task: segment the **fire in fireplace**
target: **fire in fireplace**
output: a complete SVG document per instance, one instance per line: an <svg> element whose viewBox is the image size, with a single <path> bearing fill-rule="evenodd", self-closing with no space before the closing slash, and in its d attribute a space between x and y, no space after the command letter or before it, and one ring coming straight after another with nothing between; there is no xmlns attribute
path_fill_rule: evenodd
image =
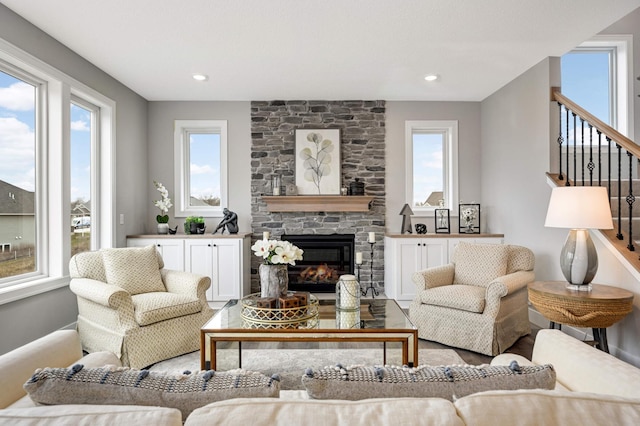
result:
<svg viewBox="0 0 640 426"><path fill-rule="evenodd" d="M340 234L322 235L310 234L308 235L283 235L281 239L289 241L304 251L303 261L296 261L296 266L289 266L289 289L293 291L326 292L334 292L336 283L341 275L354 273L354 260L355 234Z"/></svg>

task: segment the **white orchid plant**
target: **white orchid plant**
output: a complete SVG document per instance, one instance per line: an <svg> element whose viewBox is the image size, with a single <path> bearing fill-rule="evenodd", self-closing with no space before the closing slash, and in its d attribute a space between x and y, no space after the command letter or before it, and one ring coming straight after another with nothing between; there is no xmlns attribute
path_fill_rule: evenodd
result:
<svg viewBox="0 0 640 426"><path fill-rule="evenodd" d="M264 260L264 264L271 265L285 264L286 265L295 265L295 260L302 260L303 251L288 241L274 240L264 240L258 240L251 248L256 256L260 257Z"/></svg>
<svg viewBox="0 0 640 426"><path fill-rule="evenodd" d="M158 223L168 223L169 219L168 212L170 207L174 206L173 205L169 196L168 191L161 182L153 181L154 185L161 195L161 200L154 200L154 204L161 212L161 214L157 215L156 219Z"/></svg>

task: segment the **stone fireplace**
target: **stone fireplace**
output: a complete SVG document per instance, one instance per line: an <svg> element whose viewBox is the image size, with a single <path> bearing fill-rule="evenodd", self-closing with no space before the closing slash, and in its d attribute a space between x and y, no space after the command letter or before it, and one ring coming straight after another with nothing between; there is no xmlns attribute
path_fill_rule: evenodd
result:
<svg viewBox="0 0 640 426"><path fill-rule="evenodd" d="M270 231L272 238L283 239L293 235L352 235L354 240L350 263L352 273L356 251L365 253L361 281L363 287L370 285L370 255L371 246L367 241L369 231L376 233L376 242L374 246L373 279L375 286L382 291L384 287L384 270L383 266L385 219L385 102L380 100L372 101L298 101L251 101L251 155L252 229L254 241L261 238L264 231ZM298 211L282 212L270 211L262 195L272 195L271 185L273 174L281 175L282 188L295 183L295 129L325 128L340 129L341 185L348 186L357 178L364 183L365 195L374 197L369 210L360 212L336 211ZM256 256L252 256L251 292L259 292L259 281L257 275L259 260ZM331 291L335 291L335 283L332 283Z"/></svg>

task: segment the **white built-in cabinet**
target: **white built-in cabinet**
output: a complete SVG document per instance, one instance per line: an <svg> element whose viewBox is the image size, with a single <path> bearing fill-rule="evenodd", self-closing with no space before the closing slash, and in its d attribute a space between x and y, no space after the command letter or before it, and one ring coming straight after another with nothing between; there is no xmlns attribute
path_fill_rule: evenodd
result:
<svg viewBox="0 0 640 426"><path fill-rule="evenodd" d="M133 238L127 237L127 247L144 247L150 245L154 245L162 257L166 269L177 270L185 270L184 255L184 241L181 239L140 238Z"/></svg>
<svg viewBox="0 0 640 426"><path fill-rule="evenodd" d="M162 256L167 269L181 270L211 277L212 283L206 294L211 306L215 308L222 306L231 299L239 299L250 293L250 273L249 269L250 255L250 233L219 236L215 237L203 235L186 236L182 235L161 237L149 236L127 236L127 246L132 247L146 246L150 244L155 245Z"/></svg>
<svg viewBox="0 0 640 426"><path fill-rule="evenodd" d="M384 259L385 293L387 297L395 299L401 307L407 308L416 295L416 288L411 276L416 272L424 269L449 263L450 257L457 244L462 241L471 242L503 244L503 235L497 234L478 234L473 236L460 234L451 234L447 236L437 235L428 235L416 236L403 234L385 236Z"/></svg>

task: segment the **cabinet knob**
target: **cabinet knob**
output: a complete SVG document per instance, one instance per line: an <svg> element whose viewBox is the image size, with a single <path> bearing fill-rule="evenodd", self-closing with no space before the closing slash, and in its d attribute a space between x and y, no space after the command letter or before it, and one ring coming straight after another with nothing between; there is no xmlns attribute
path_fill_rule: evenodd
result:
<svg viewBox="0 0 640 426"><path fill-rule="evenodd" d="M161 247L161 243L160 245L158 242L157 247Z"/></svg>
<svg viewBox="0 0 640 426"><path fill-rule="evenodd" d="M208 247L212 247L212 244L208 244Z"/></svg>

